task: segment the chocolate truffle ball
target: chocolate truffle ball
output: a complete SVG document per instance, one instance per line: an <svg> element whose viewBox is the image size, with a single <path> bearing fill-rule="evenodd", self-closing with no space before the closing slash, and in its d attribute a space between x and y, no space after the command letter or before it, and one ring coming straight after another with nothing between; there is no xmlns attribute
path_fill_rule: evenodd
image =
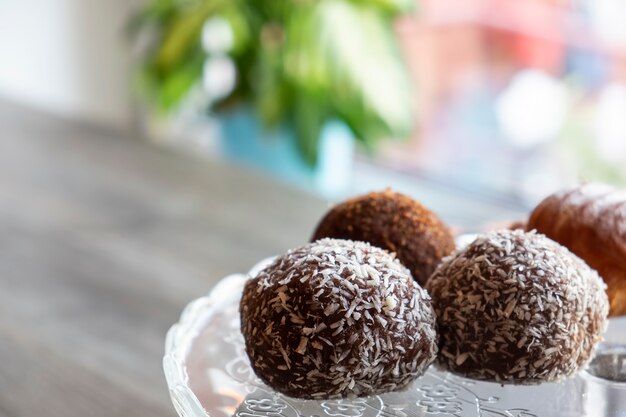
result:
<svg viewBox="0 0 626 417"><path fill-rule="evenodd" d="M443 257L451 253L455 248L453 236L438 216L410 197L389 190L385 190L350 199L332 208L320 222L312 238L312 241L326 237L364 241L379 247L396 253L398 258L411 272L414 279L423 286Z"/></svg>
<svg viewBox="0 0 626 417"><path fill-rule="evenodd" d="M332 399L365 396L402 389L423 373L436 357L436 321L428 294L411 277L409 271L391 255L366 243L332 239L323 239L290 251L277 259L246 283L240 305L241 328L252 367L258 377L277 391L292 397L307 399Z"/></svg>
<svg viewBox="0 0 626 417"><path fill-rule="evenodd" d="M598 274L565 248L542 235L520 231L501 230L478 237L474 242L444 260L427 283L437 315L440 343L439 366L466 377L503 383L530 384L559 380L572 375L588 362L607 325L608 302L604 284Z"/></svg>

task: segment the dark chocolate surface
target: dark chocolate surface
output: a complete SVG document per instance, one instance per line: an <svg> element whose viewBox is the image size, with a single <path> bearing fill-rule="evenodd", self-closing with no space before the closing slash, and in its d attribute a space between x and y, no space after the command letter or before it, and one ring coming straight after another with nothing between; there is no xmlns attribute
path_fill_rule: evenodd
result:
<svg viewBox="0 0 626 417"><path fill-rule="evenodd" d="M350 199L332 208L319 223L312 237L313 241L326 237L364 241L376 246L396 253L399 260L410 270L413 278L423 286L443 257L451 253L455 247L453 237L446 225L431 211L418 202L407 196L390 190L385 190Z"/></svg>
<svg viewBox="0 0 626 417"><path fill-rule="evenodd" d="M440 339L439 366L466 377L503 383L531 384L558 380L571 376L588 362L607 325L608 303L604 284L598 274L565 248L542 235L517 231L503 230L478 237L473 243L444 260L427 284L437 315Z"/></svg>
<svg viewBox="0 0 626 417"><path fill-rule="evenodd" d="M408 270L388 253L367 243L333 239L323 239L291 251L278 258L245 286L240 308L243 333L252 368L263 381L278 391L292 397L316 399L356 397L402 389L425 371L436 355L435 319L429 296L411 277Z"/></svg>

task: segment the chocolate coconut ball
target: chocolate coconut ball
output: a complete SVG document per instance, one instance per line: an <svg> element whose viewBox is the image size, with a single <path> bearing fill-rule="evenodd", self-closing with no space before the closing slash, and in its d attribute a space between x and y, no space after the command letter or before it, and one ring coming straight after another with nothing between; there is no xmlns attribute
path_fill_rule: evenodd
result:
<svg viewBox="0 0 626 417"><path fill-rule="evenodd" d="M439 217L418 202L407 196L390 190L385 190L350 199L332 208L319 223L311 240L315 240L326 237L364 241L376 246L396 253L398 258L411 272L414 279L423 286L443 257L451 253L455 247L452 234Z"/></svg>
<svg viewBox="0 0 626 417"><path fill-rule="evenodd" d="M292 397L307 399L330 399L359 397L402 389L423 373L435 358L437 350L435 319L429 296L411 277L409 271L391 255L366 243L332 239L323 239L290 251L277 259L246 284L240 304L241 328L252 367L258 377L277 391Z"/></svg>
<svg viewBox="0 0 626 417"><path fill-rule="evenodd" d="M588 362L607 325L608 302L604 284L598 274L565 248L542 235L518 231L502 230L478 237L473 243L444 260L427 283L427 287L432 297L437 316L440 340L439 366L466 377L503 383L530 384L559 380L572 375Z"/></svg>

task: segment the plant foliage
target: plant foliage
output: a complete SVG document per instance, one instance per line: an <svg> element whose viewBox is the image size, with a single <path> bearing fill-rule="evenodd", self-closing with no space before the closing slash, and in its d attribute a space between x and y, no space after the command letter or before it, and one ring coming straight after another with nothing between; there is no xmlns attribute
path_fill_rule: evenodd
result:
<svg viewBox="0 0 626 417"><path fill-rule="evenodd" d="M213 53L202 46L203 27L209 19L218 18L228 23L233 40L225 54L233 61L236 72L236 84L231 92L213 103L211 110L219 110L234 104L252 105L267 129L283 123L294 128L303 157L314 165L317 155L319 134L324 123L333 118L346 123L361 142L371 150L380 139L406 137L412 129L412 101L410 85L392 27L393 18L412 9L415 0L150 0L131 23L135 35L150 33L151 43L142 56L139 83L141 90L159 110L170 111L202 80L204 63Z"/></svg>

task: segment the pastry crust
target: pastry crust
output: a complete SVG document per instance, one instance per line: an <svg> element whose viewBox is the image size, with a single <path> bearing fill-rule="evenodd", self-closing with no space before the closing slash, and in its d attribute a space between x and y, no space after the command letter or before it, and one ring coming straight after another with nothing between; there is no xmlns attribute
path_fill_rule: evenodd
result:
<svg viewBox="0 0 626 417"><path fill-rule="evenodd" d="M544 200L533 210L527 225L527 230L536 230L565 246L581 258L590 266L598 272L607 284L610 303L610 316L626 315L626 192L617 190L607 185L589 184L555 193Z"/></svg>

